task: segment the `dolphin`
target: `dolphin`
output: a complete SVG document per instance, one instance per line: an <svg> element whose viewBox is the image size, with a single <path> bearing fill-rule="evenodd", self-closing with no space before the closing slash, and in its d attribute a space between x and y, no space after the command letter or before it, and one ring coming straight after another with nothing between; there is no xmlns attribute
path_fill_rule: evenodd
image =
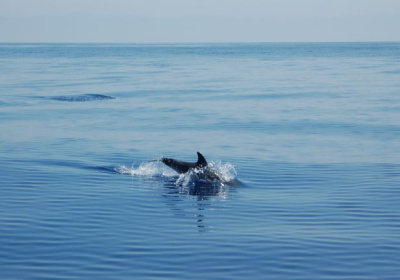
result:
<svg viewBox="0 0 400 280"><path fill-rule="evenodd" d="M227 183L228 181L224 180L217 172L211 169L208 165L207 161L201 153L197 152L198 158L197 162L189 162L181 161L169 158L162 158L158 160L160 161L180 174L186 173L193 170L198 178L203 180L217 182L215 181ZM235 181L237 180L232 180Z"/></svg>
<svg viewBox="0 0 400 280"><path fill-rule="evenodd" d="M208 164L206 160L202 154L198 152L197 151L198 159L196 163L181 161L169 158L161 158L160 161L174 170L178 173L182 174L183 173L187 173L190 169L203 168L207 166L208 166Z"/></svg>

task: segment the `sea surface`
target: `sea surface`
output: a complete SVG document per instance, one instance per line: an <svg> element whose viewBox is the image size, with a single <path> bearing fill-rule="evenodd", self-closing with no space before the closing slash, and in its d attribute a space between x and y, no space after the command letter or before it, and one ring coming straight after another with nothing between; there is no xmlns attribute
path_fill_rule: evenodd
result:
<svg viewBox="0 0 400 280"><path fill-rule="evenodd" d="M0 44L0 279L350 279L400 279L400 43L234 43L220 44ZM197 178L195 174L179 174L155 160L166 157L195 162L197 150L202 153L210 165L225 180L210 182Z"/></svg>

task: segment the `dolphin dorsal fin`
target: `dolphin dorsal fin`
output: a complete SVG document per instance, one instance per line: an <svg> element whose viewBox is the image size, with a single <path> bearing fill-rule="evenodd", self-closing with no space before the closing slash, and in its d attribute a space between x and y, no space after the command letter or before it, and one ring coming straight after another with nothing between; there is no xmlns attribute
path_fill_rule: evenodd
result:
<svg viewBox="0 0 400 280"><path fill-rule="evenodd" d="M202 154L198 152L197 153L198 157L197 166L202 167L204 167L208 165L206 160Z"/></svg>

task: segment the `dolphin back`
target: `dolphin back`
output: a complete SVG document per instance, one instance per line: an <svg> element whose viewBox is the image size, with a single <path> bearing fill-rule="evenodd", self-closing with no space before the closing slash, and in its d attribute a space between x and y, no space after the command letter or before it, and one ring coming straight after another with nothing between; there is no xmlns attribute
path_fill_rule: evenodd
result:
<svg viewBox="0 0 400 280"><path fill-rule="evenodd" d="M196 168L196 163L193 163L181 161L169 158L161 158L160 161L164 163L166 165L174 170L178 173L185 173L189 171L189 169Z"/></svg>
<svg viewBox="0 0 400 280"><path fill-rule="evenodd" d="M208 166L207 162L204 157L201 153L197 152L198 158L197 162L194 163L181 161L169 158L161 158L160 161L162 162L179 173L185 173L192 169L199 167L202 168Z"/></svg>

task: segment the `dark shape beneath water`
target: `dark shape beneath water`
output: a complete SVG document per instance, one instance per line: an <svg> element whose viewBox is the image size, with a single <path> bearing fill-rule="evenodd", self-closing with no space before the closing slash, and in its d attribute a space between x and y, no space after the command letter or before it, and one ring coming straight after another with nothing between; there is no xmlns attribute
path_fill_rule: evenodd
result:
<svg viewBox="0 0 400 280"><path fill-rule="evenodd" d="M115 99L115 97L99 94L82 94L80 95L73 95L59 96L51 97L50 99L54 100L72 102L80 102L93 101L102 100Z"/></svg>

